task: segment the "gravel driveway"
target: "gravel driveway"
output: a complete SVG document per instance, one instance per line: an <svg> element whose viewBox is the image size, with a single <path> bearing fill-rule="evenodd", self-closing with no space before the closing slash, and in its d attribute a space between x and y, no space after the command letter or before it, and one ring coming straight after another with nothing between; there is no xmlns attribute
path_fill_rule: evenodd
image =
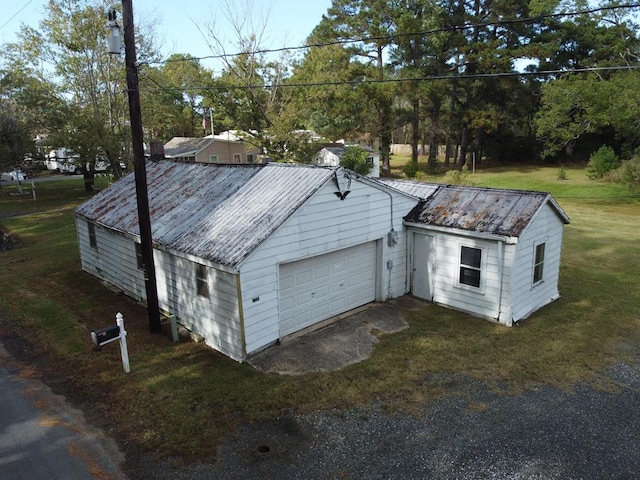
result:
<svg viewBox="0 0 640 480"><path fill-rule="evenodd" d="M377 408L282 418L277 423L247 427L239 432L235 441L221 447L217 465L194 465L179 471L158 466L148 469L139 479L436 479L640 479L640 370L639 366L619 365L611 370L610 377L619 385L615 392L599 391L587 386L578 386L570 393L547 387L529 391L517 396L505 396L493 393L478 382L461 377L448 377L442 381L455 382L460 394L424 407L417 416L400 413L390 415Z"/></svg>

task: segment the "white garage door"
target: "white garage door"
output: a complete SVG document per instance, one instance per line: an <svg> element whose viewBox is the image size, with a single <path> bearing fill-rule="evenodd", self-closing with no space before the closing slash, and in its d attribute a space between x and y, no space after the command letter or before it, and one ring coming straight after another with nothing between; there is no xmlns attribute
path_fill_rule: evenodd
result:
<svg viewBox="0 0 640 480"><path fill-rule="evenodd" d="M280 266L280 335L285 336L321 321L375 300L376 272L376 242L372 242Z"/></svg>

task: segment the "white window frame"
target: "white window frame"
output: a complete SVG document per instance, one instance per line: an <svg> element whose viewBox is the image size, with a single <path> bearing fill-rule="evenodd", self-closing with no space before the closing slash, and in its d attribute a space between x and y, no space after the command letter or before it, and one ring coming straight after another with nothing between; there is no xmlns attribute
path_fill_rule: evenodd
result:
<svg viewBox="0 0 640 480"><path fill-rule="evenodd" d="M469 244L460 244L458 251L457 266L455 274L455 285L460 288L467 289L475 292L482 293L484 292L485 279L486 275L486 252L485 248ZM480 253L480 264L478 268L472 265L462 264L462 258L463 248L478 250ZM477 286L462 282L460 277L462 268L466 268L476 270L479 272L479 285Z"/></svg>
<svg viewBox="0 0 640 480"><path fill-rule="evenodd" d="M533 247L532 268L532 286L534 287L543 283L544 283L545 273L545 268L547 248L546 247L547 242L546 238L534 243ZM540 259L537 258L538 250L539 247L542 247L542 258ZM539 265L541 270L540 274L540 278L536 280L536 273Z"/></svg>
<svg viewBox="0 0 640 480"><path fill-rule="evenodd" d="M234 153L233 156L233 163L236 164L241 164L242 162L242 154L238 153Z"/></svg>
<svg viewBox="0 0 640 480"><path fill-rule="evenodd" d="M209 286L209 282L208 267L202 264L196 263L195 266L196 288L196 292L198 297L209 298L210 292Z"/></svg>
<svg viewBox="0 0 640 480"><path fill-rule="evenodd" d="M215 164L219 163L219 159L218 155L210 155L209 159L210 163L215 163Z"/></svg>
<svg viewBox="0 0 640 480"><path fill-rule="evenodd" d="M87 224L88 230L88 234L90 247L96 250L97 250L97 238L96 234L95 223L88 221Z"/></svg>

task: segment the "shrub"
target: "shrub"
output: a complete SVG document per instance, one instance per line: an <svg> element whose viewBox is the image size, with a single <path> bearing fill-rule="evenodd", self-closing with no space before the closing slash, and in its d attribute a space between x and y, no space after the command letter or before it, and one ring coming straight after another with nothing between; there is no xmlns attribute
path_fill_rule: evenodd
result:
<svg viewBox="0 0 640 480"><path fill-rule="evenodd" d="M410 163L405 164L402 169L404 174L409 178L414 178L418 175L419 171L419 167L417 163L410 162Z"/></svg>
<svg viewBox="0 0 640 480"><path fill-rule="evenodd" d="M558 180L567 180L568 178L567 174L566 169L562 166L559 171L557 176Z"/></svg>
<svg viewBox="0 0 640 480"><path fill-rule="evenodd" d="M618 157L613 149L609 146L603 145L595 152L591 154L589 162L589 168L586 173L590 179L603 178L610 172L616 168L619 162Z"/></svg>
<svg viewBox="0 0 640 480"><path fill-rule="evenodd" d="M368 155L366 151L360 147L356 146L347 146L344 154L339 164L344 167L352 170L362 175L366 175L370 172L372 168L367 161Z"/></svg>
<svg viewBox="0 0 640 480"><path fill-rule="evenodd" d="M635 157L632 159L624 162L620 169L622 174L622 182L630 188L635 191L640 191L640 157Z"/></svg>

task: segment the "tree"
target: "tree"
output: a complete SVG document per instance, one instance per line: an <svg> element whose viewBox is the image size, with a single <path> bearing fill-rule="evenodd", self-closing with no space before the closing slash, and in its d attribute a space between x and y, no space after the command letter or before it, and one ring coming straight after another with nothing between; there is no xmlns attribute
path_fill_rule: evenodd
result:
<svg viewBox="0 0 640 480"><path fill-rule="evenodd" d="M38 31L28 28L23 28L20 41L11 47L15 53L5 57L8 69L24 66L39 79L48 77L46 85L54 85L50 88L62 104L56 106L58 116L54 121L49 114L45 127L49 147L65 147L83 155L82 164L88 163L87 178L89 186L97 157L101 157L108 160L116 177L121 175L120 161L128 141L126 89L123 58L106 53L104 26L107 16L107 3L97 0L50 0L48 4L49 16L42 20ZM155 54L150 39L138 34L138 57L141 62L151 59Z"/></svg>
<svg viewBox="0 0 640 480"><path fill-rule="evenodd" d="M345 150L343 157L341 158L340 165L362 175L366 175L371 172L372 167L367 161L368 155L366 151L360 147L356 146L348 146Z"/></svg>

